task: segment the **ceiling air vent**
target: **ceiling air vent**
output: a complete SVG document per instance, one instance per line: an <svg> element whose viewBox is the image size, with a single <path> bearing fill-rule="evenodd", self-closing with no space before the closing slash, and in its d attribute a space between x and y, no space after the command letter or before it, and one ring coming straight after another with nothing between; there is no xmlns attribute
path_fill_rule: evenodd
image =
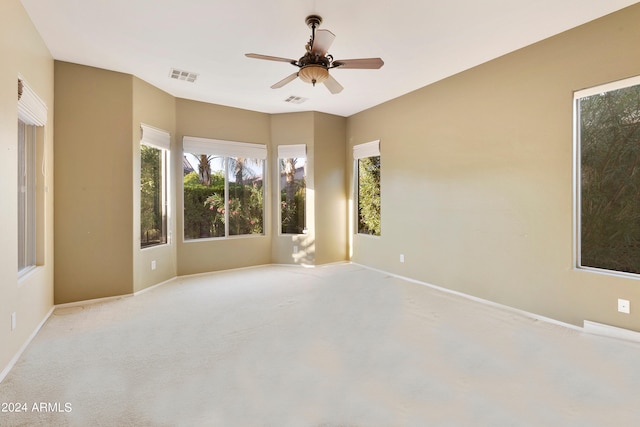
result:
<svg viewBox="0 0 640 427"><path fill-rule="evenodd" d="M293 95L284 100L286 101L285 102L296 104L301 104L308 100L308 98L306 98L298 96L293 96Z"/></svg>
<svg viewBox="0 0 640 427"><path fill-rule="evenodd" d="M192 83L197 79L198 75L198 74L181 70L173 68L172 67L170 74L170 78L185 81Z"/></svg>

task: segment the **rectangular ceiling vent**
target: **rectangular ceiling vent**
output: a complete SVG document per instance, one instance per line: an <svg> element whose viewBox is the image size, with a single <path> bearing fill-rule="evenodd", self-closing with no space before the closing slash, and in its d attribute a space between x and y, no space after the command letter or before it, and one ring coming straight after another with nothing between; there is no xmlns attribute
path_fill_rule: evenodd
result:
<svg viewBox="0 0 640 427"><path fill-rule="evenodd" d="M293 95L284 100L286 101L285 102L296 104L301 104L308 100L308 98L306 98L298 96L293 96Z"/></svg>
<svg viewBox="0 0 640 427"><path fill-rule="evenodd" d="M170 74L170 78L185 81L192 83L197 79L198 75L198 74L181 70L173 68L172 67Z"/></svg>

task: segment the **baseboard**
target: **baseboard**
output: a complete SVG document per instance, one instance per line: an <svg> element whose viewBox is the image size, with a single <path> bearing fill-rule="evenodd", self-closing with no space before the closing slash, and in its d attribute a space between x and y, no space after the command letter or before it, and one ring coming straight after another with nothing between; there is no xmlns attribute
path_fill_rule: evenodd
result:
<svg viewBox="0 0 640 427"><path fill-rule="evenodd" d="M53 309L81 306L92 304L107 302L118 300L124 298L132 297L135 294L124 294L120 295L98 298L92 299L72 302L59 304L55 305Z"/></svg>
<svg viewBox="0 0 640 427"><path fill-rule="evenodd" d="M152 285L148 287L135 292L131 295L135 296L138 296L147 292L151 290L167 284L179 278L179 276L175 276L171 278L159 283Z"/></svg>
<svg viewBox="0 0 640 427"><path fill-rule="evenodd" d="M33 331L4 369L0 373L0 383L2 382L17 362L21 356L28 346L36 336L42 327L50 317L56 307L53 306Z"/></svg>
<svg viewBox="0 0 640 427"><path fill-rule="evenodd" d="M640 332L630 330L613 326L585 320L583 330L587 333L614 338L637 342L640 342Z"/></svg>
<svg viewBox="0 0 640 427"><path fill-rule="evenodd" d="M368 266L352 262L352 264L356 265L394 277L447 293L462 297L470 300L525 316L533 319L579 331L583 331L582 327L550 318L502 304L464 293L435 285L425 282L400 275Z"/></svg>

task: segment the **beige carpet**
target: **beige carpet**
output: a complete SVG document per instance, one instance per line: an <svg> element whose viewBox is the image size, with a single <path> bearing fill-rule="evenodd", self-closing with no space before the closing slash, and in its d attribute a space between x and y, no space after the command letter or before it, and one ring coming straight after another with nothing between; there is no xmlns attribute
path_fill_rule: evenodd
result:
<svg viewBox="0 0 640 427"><path fill-rule="evenodd" d="M0 412L1 426L361 426L640 426L640 344L590 335L394 278L356 265L342 264L309 269L297 267L268 266L178 279L137 296L82 307L57 309L0 386L0 403L26 403L27 412Z"/></svg>

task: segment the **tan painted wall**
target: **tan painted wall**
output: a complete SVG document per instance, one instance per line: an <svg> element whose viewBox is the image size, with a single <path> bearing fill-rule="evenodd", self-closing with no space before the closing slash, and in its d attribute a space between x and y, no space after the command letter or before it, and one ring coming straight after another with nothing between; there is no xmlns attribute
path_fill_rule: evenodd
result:
<svg viewBox="0 0 640 427"><path fill-rule="evenodd" d="M64 62L55 61L55 85L56 89L55 170L56 191L55 226L57 237L55 241L55 303L61 303L133 293L133 253L132 248L133 206L132 184L133 178L132 134L133 76Z"/></svg>
<svg viewBox="0 0 640 427"><path fill-rule="evenodd" d="M347 120L343 117L336 116L320 113L314 113L315 140L314 145L314 190L316 195L315 212L316 240L316 264L323 264L347 260L347 220L346 165L345 144L346 126Z"/></svg>
<svg viewBox="0 0 640 427"><path fill-rule="evenodd" d="M311 265L315 264L315 238L316 234L315 217L313 210L315 194L312 190L314 186L314 147L315 143L314 130L314 119L315 113L311 112L277 114L271 116L271 140L273 148L270 155L270 161L272 166L271 181L275 187L279 185L277 149L278 145L307 144L307 205L306 218L307 234L297 235L280 234L280 225L277 211L279 204L279 189L273 187L273 195L272 206L276 207L272 215L272 262L283 264L298 264ZM298 252L294 254L294 246L298 246Z"/></svg>
<svg viewBox="0 0 640 427"><path fill-rule="evenodd" d="M134 77L133 82L133 136L132 141L134 165L133 178L133 243L134 293L177 276L176 243L176 216L179 212L175 209L176 185L176 180L169 176L168 199L169 203L168 216L168 244L140 249L140 209L135 207L140 206L140 147L139 142L141 137L140 124L142 123L171 133L172 147L170 153L170 164L167 170L174 171L177 163L181 164L180 147L175 136L176 118L175 98L138 78ZM156 269L151 268L152 261L155 261Z"/></svg>
<svg viewBox="0 0 640 427"><path fill-rule="evenodd" d="M354 144L381 139L382 237L355 236L353 261L578 325L585 319L640 330L640 298L640 287L637 280L574 270L573 249L572 93L576 90L640 74L640 57L636 54L640 39L640 4L490 62L349 118L347 154ZM619 296L631 300L632 315L618 314L616 309ZM399 262L399 254L407 256L404 265Z"/></svg>
<svg viewBox="0 0 640 427"><path fill-rule="evenodd" d="M0 210L0 223L2 227L0 246L0 378L12 359L46 316L53 306L53 137L54 67L51 55L24 10L19 0L3 0L0 4L0 55L2 62L0 69L0 159L0 192L3 206ZM40 249L38 259L39 266L27 276L18 280L17 271L17 93L17 79L19 74L48 106L48 121L44 128L39 130L37 142L44 157L44 175L38 174L37 190L44 205L38 231ZM11 332L11 313L16 313L16 329Z"/></svg>
<svg viewBox="0 0 640 427"><path fill-rule="evenodd" d="M270 116L267 114L217 105L181 99L176 99L177 142L181 148L183 136L190 136L252 143L267 144L270 152ZM270 217L265 218L266 236L237 237L233 238L184 241L182 214L177 214L177 265L178 275L194 274L203 272L265 264L271 263L271 235L272 231ZM177 191L176 205L179 210L183 210L182 183L182 162L175 166L176 187ZM268 184L268 192L265 196L266 211L271 213L271 186ZM269 170L265 176L269 177Z"/></svg>

